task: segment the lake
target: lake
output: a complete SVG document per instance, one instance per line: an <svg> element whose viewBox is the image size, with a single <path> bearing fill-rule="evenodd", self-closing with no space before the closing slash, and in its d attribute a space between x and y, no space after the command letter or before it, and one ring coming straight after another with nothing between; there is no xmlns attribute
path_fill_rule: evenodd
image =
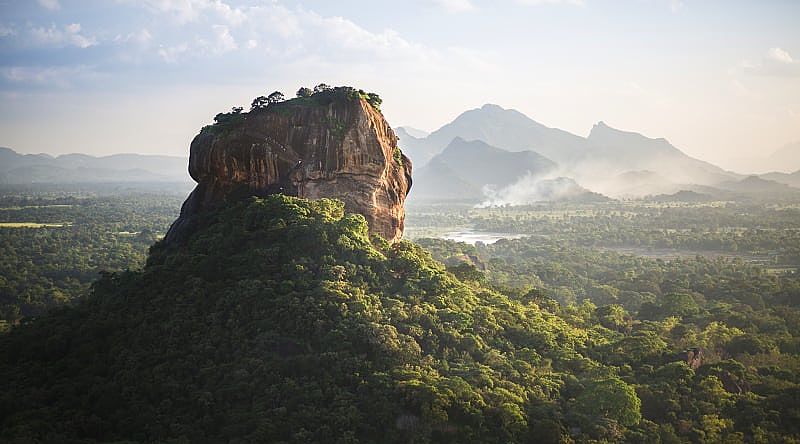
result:
<svg viewBox="0 0 800 444"><path fill-rule="evenodd" d="M441 238L458 242L462 242L474 245L478 242L481 242L485 244L492 244L502 239L518 239L526 236L522 234L480 231L465 229L466 230L452 231L440 236Z"/></svg>

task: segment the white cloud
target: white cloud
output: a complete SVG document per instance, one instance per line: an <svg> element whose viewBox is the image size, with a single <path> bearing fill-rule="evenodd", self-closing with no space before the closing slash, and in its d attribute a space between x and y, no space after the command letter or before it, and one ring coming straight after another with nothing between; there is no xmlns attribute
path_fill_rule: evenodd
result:
<svg viewBox="0 0 800 444"><path fill-rule="evenodd" d="M744 71L762 75L791 77L800 76L800 61L794 59L789 52L779 47L773 47L766 51L760 61L754 62L749 60L745 60L741 62L740 66Z"/></svg>
<svg viewBox="0 0 800 444"><path fill-rule="evenodd" d="M477 9L470 0L433 0L437 5L444 9L448 12L453 13L457 13L471 11Z"/></svg>
<svg viewBox="0 0 800 444"><path fill-rule="evenodd" d="M169 64L175 64L187 59L195 59L200 57L212 55L217 56L237 50L239 46L228 27L224 25L214 25L211 27L213 38L209 39L198 37L193 40L173 45L159 47L157 53L161 60Z"/></svg>
<svg viewBox="0 0 800 444"><path fill-rule="evenodd" d="M114 39L115 42L130 43L136 43L140 45L145 45L152 40L152 35L148 29L144 28L140 30L126 35L118 34Z"/></svg>
<svg viewBox="0 0 800 444"><path fill-rule="evenodd" d="M682 9L685 5L683 1L681 0L670 0L670 8L673 13L677 12Z"/></svg>
<svg viewBox="0 0 800 444"><path fill-rule="evenodd" d="M373 33L344 18L336 16L332 17L322 17L312 13L309 17L309 24L325 35L332 42L345 49L382 52L391 49L406 49L411 45L399 35L396 31L387 29L379 33Z"/></svg>
<svg viewBox="0 0 800 444"><path fill-rule="evenodd" d="M87 48L97 44L97 40L95 37L82 34L82 26L78 23L74 23L63 26L63 28L57 28L54 24L48 28L40 27L38 28L34 27L29 29L30 36L33 42L38 45L59 47L70 46L75 46L81 48Z"/></svg>
<svg viewBox="0 0 800 444"><path fill-rule="evenodd" d="M82 65L77 66L40 67L32 66L13 66L0 68L0 76L7 81L14 83L34 85L49 86L68 87L72 81L97 77L97 75L90 67Z"/></svg>
<svg viewBox="0 0 800 444"><path fill-rule="evenodd" d="M193 1L189 0L131 0L132 3L139 4L149 9L153 12L168 14L174 17L180 23L187 23L196 20L200 14L199 8L196 7Z"/></svg>
<svg viewBox="0 0 800 444"><path fill-rule="evenodd" d="M425 75L448 72L484 72L495 68L490 55L449 47L438 50L409 40L393 29L369 30L346 18L338 16L324 16L302 7L287 7L279 0L261 0L250 6L235 6L226 0L115 0L142 8L154 14L152 26L159 27L160 32L154 36L143 32L119 35L113 40L117 43L140 43L140 51L132 51L128 45L115 58L124 63L142 63L150 57L164 63L178 65L189 59L228 57L243 50L266 56L262 59L252 59L247 69L254 72L263 68L260 61L278 58L286 69L334 69L347 65L351 71L357 64L364 74L382 64L389 69L412 71Z"/></svg>
<svg viewBox="0 0 800 444"><path fill-rule="evenodd" d="M794 63L794 61L790 54L786 50L776 47L769 49L767 53L767 57L772 60L785 64L790 64Z"/></svg>
<svg viewBox="0 0 800 444"><path fill-rule="evenodd" d="M216 24L203 28L200 34L194 37L184 36L182 44L164 43L157 51L160 58L169 63L177 63L181 58L224 54L243 48L260 50L283 56L291 55L308 58L346 58L357 55L362 58L367 52L371 57L417 59L429 57L432 51L421 45L412 44L390 29L372 32L343 17L335 16L324 16L301 8L289 9L276 0L265 0L253 6L234 7L222 0L117 0L140 6L156 14L167 14L180 26L191 22ZM453 8L471 7L469 0L442 0ZM237 42L237 38L242 38L241 45ZM127 38L119 35L120 41Z"/></svg>
<svg viewBox="0 0 800 444"><path fill-rule="evenodd" d="M46 9L53 11L58 10L62 7L61 6L59 2L59 0L38 0L39 5Z"/></svg>
<svg viewBox="0 0 800 444"><path fill-rule="evenodd" d="M257 6L249 8L246 14L247 20L251 25L257 27L253 31L260 34L264 32L273 33L285 38L291 38L299 36L303 33L300 19L301 12L293 11L275 2L268 5Z"/></svg>
<svg viewBox="0 0 800 444"><path fill-rule="evenodd" d="M235 26L240 24L247 19L245 14L241 9L233 8L220 0L214 0L216 1L211 1L208 7L215 12L228 23Z"/></svg>
<svg viewBox="0 0 800 444"><path fill-rule="evenodd" d="M212 28L216 38L213 50L215 53L220 54L238 49L238 45L229 30L227 26L221 25L214 25Z"/></svg>
<svg viewBox="0 0 800 444"><path fill-rule="evenodd" d="M221 0L119 0L122 1L141 5L154 12L167 14L173 17L178 23L183 24L191 22L198 21L206 12L210 12L230 25L236 26L245 21L247 17L242 9L233 7Z"/></svg>
<svg viewBox="0 0 800 444"><path fill-rule="evenodd" d="M323 16L314 12L301 9L289 9L276 2L272 2L244 9L246 19L237 32L248 33L249 38L257 42L270 42L262 46L282 56L294 55L309 58L336 59L341 61L353 58L364 59L365 56L386 59L420 60L429 57L433 51L421 45L411 43L392 29L384 29L376 32L370 31L347 19L339 16ZM248 48L256 47L248 44Z"/></svg>
<svg viewBox="0 0 800 444"><path fill-rule="evenodd" d="M15 36L17 33L13 26L12 25L8 25L0 24L0 37Z"/></svg>
<svg viewBox="0 0 800 444"><path fill-rule="evenodd" d="M189 46L188 43L182 43L177 45L166 47L161 47L157 52L160 58L164 61L168 63L176 63L181 56L189 50Z"/></svg>

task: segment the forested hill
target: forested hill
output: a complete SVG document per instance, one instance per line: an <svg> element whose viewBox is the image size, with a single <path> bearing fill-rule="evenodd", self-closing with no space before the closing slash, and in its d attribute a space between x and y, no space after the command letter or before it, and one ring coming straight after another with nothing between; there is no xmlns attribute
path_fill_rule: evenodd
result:
<svg viewBox="0 0 800 444"><path fill-rule="evenodd" d="M609 421L639 432L639 402L632 387L616 377L613 370L583 357L588 335L534 304L518 303L475 282L461 282L419 248L405 241L392 245L370 238L362 215L344 215L341 203L330 200L309 201L277 195L238 204L217 213L182 247L172 250L156 243L144 271L107 275L95 284L89 301L73 309L61 310L21 326L0 339L0 352L6 358L0 369L5 386L0 405L2 440L184 442L513 442L557 442L567 415L573 423L604 424Z"/></svg>
<svg viewBox="0 0 800 444"><path fill-rule="evenodd" d="M664 350L662 322L642 322L631 335L615 308L594 310L591 304L565 308L535 289L520 295L492 290L475 267L463 264L447 269L419 247L405 241L390 244L370 235L362 215L346 215L340 201L271 196L243 201L208 214L182 245L155 244L143 271L105 274L84 303L28 321L0 337L0 373L5 389L0 396L0 442L167 442L404 443L741 442L746 438L797 440L797 389L787 382L785 392L727 392L720 379L742 376L737 366L724 361L694 369L680 350ZM646 410L636 390L665 402Z"/></svg>

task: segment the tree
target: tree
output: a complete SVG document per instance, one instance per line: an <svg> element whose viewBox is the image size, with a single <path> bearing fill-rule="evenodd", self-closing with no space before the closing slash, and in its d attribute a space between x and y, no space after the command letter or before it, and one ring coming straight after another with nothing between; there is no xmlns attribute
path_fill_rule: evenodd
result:
<svg viewBox="0 0 800 444"><path fill-rule="evenodd" d="M329 85L322 83L314 87L313 91L314 93L318 93L330 90L331 89L332 89Z"/></svg>
<svg viewBox="0 0 800 444"><path fill-rule="evenodd" d="M697 314L700 310L699 306L691 294L684 293L672 293L664 296L661 303L662 311L668 316L689 316Z"/></svg>
<svg viewBox="0 0 800 444"><path fill-rule="evenodd" d="M727 352L734 356L742 354L751 354L768 353L774 349L772 341L762 335L744 334L731 339L725 347Z"/></svg>
<svg viewBox="0 0 800 444"><path fill-rule="evenodd" d="M590 383L576 400L576 410L588 416L612 419L627 427L637 424L641 419L641 402L632 386L617 377L612 377L607 379L598 380Z"/></svg>
<svg viewBox="0 0 800 444"><path fill-rule="evenodd" d="M382 100L377 93L368 93L367 96L367 102L374 108L378 110L380 110L380 106L382 102Z"/></svg>
<svg viewBox="0 0 800 444"><path fill-rule="evenodd" d="M243 111L243 107L233 107L231 111L232 114L239 114Z"/></svg>
<svg viewBox="0 0 800 444"><path fill-rule="evenodd" d="M301 87L297 92L296 95L298 98L302 98L309 97L315 92L309 88L305 87Z"/></svg>
<svg viewBox="0 0 800 444"><path fill-rule="evenodd" d="M270 103L267 97L263 96L260 96L255 98L251 104L251 111L262 109L266 108L269 103Z"/></svg>
<svg viewBox="0 0 800 444"><path fill-rule="evenodd" d="M274 103L278 103L284 101L285 99L284 95L280 92L276 91L267 96L267 102L271 104Z"/></svg>
<svg viewBox="0 0 800 444"><path fill-rule="evenodd" d="M614 304L617 302L619 294L619 290L613 286L604 284L602 285L593 285L589 290L589 297L593 303L600 305L605 305Z"/></svg>
<svg viewBox="0 0 800 444"><path fill-rule="evenodd" d="M700 311L700 307L692 295L687 293L670 293L663 296L658 303L644 303L641 307L639 313L639 318L657 320L666 318L672 316L679 317L692 316L697 315Z"/></svg>
<svg viewBox="0 0 800 444"><path fill-rule="evenodd" d="M623 331L628 323L627 319L629 316L625 309L622 306L615 304L607 305L598 308L595 313L601 325L612 330Z"/></svg>
<svg viewBox="0 0 800 444"><path fill-rule="evenodd" d="M473 264L465 262L460 263L460 264L447 268L447 270L454 274L458 278L463 281L471 281L483 283L486 280L484 274L473 265Z"/></svg>

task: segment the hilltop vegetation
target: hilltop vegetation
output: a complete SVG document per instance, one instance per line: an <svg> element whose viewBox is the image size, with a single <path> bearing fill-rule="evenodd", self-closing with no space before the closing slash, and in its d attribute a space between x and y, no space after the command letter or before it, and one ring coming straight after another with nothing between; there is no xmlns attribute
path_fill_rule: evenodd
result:
<svg viewBox="0 0 800 444"><path fill-rule="evenodd" d="M248 200L208 215L184 246L153 245L145 269L103 275L84 302L25 322L0 337L0 375L9 387L0 398L0 440L59 442L477 442L481 443L660 442L796 442L800 439L799 308L800 283L795 275L769 273L742 260L694 258L664 261L594 250L584 237L589 219L538 221L541 230L561 230L559 237L534 237L477 247L438 239L390 244L369 235L364 217L345 214L340 201L307 200L278 195ZM492 210L496 223L517 223L521 233L535 224L508 210ZM637 224L664 227L687 210L673 209L652 220L642 215ZM709 212L719 224L744 222L739 212L712 207ZM792 227L788 214L752 217L768 227ZM591 219L606 224L597 213Z"/></svg>
<svg viewBox="0 0 800 444"><path fill-rule="evenodd" d="M259 96L253 99L250 108L250 113L256 113L263 112L269 109L274 109L280 113L282 108L294 106L327 106L334 102L363 99L379 112L382 100L378 94L366 92L362 90L347 86L332 87L326 84L320 84L313 88L301 87L294 98L287 99L281 91L275 91L266 96ZM215 133L223 133L237 127L247 117L249 113L245 112L243 107L233 107L230 112L217 114L214 119L214 124L204 127L203 131Z"/></svg>
<svg viewBox="0 0 800 444"><path fill-rule="evenodd" d="M612 424L639 430L639 400L631 386L617 377L615 370L584 357L588 333L532 303L516 302L475 282L461 282L419 248L406 242L391 245L368 239L364 217L343 214L342 204L331 200L309 201L278 195L239 204L215 214L184 248L172 251L157 243L144 271L107 275L95 284L89 301L76 308L55 312L40 321L14 329L0 343L0 351L9 358L0 373L11 389L4 392L1 407L4 439L31 437L49 441L71 439L215 442L221 441L329 442L333 435L337 442L520 442L535 439L558 440L566 423L585 426L586 433L602 433ZM612 395L600 405L592 398L597 391Z"/></svg>

